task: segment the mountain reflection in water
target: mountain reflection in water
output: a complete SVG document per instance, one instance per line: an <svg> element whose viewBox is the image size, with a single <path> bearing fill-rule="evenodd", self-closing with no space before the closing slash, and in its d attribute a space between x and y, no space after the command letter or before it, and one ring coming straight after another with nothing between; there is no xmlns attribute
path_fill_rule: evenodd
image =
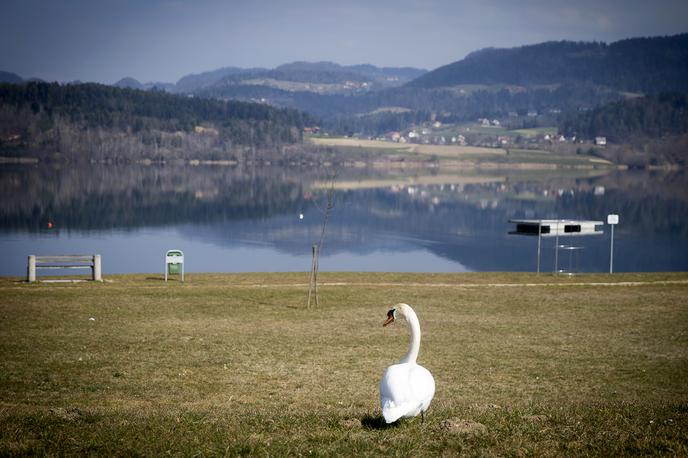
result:
<svg viewBox="0 0 688 458"><path fill-rule="evenodd" d="M1 275L24 275L28 254L102 254L104 273L162 272L164 251L181 248L186 254L186 270L192 272L303 271L310 269L311 246L319 239L322 217L316 204L322 205L332 171L299 167L191 166L0 166L0 243L6 261L0 265ZM554 175L552 171L506 171L447 173L416 171L342 168L335 171L335 207L328 225L320 267L327 271L534 271L536 263L536 238L509 235L511 218L572 218L606 220L607 213L619 213L620 223L615 230L615 271L688 271L688 190L685 173L568 171ZM581 272L607 272L609 263L609 230L604 226L605 235L562 239L559 243L584 247L579 251L559 254L559 267ZM554 269L554 239L543 240L542 271Z"/></svg>

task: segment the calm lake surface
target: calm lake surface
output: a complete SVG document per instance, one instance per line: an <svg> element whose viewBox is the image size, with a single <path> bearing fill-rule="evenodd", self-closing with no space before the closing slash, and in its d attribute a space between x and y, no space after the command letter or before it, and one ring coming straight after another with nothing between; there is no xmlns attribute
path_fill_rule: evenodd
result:
<svg viewBox="0 0 688 458"><path fill-rule="evenodd" d="M583 171L505 171L382 170L347 168L316 170L307 167L179 165L124 166L0 165L0 248L4 254L0 275L25 276L28 254L102 254L103 273L163 273L164 253L170 249L184 250L186 272L310 271L312 246L319 239L330 176L336 172L333 210L327 226L320 271L460 272L465 271L535 271L537 259L537 237L510 235L513 218L568 218L606 221L606 214L619 213L621 222L614 230L614 271L688 271L688 180L683 172ZM575 250L559 250L558 269L577 272L605 272L609 270L610 232L606 224L599 227L604 235L560 238L559 245L580 247ZM554 271L555 239L542 240L541 270Z"/></svg>

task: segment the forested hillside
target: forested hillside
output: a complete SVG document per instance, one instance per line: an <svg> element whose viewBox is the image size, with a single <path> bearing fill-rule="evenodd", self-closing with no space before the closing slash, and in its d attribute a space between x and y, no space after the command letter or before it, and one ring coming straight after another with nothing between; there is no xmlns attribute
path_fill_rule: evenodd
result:
<svg viewBox="0 0 688 458"><path fill-rule="evenodd" d="M237 75L246 74L244 75L268 71L267 69L259 68L225 67L211 71L186 75L179 79L172 90L172 92L187 94L192 94L204 88L211 86L224 78Z"/></svg>
<svg viewBox="0 0 688 458"><path fill-rule="evenodd" d="M17 84L23 82L23 79L18 75L14 73L4 71L0 71L0 83L12 83Z"/></svg>
<svg viewBox="0 0 688 458"><path fill-rule="evenodd" d="M403 86L372 90L361 86L363 80L350 74L354 69L361 71L361 66L344 67L329 63L293 63L262 74L266 80L250 79L256 75L234 74L198 90L196 96L242 100L263 100L269 104L302 110L320 118L321 126L335 134L356 134L374 136L437 120L443 123L475 122L479 118L499 119L513 128L553 126L572 114L590 110L631 97L670 91L688 92L688 33L671 37L637 38L608 44L597 42L551 42L508 49L488 49L475 52L462 60L422 75ZM349 77L348 86L336 85Z"/></svg>
<svg viewBox="0 0 688 458"><path fill-rule="evenodd" d="M472 53L463 60L441 67L410 82L409 86L420 88L447 87L470 84L502 84L528 86L575 83L595 84L623 91L654 93L670 91L688 91L688 33L668 37L634 38L607 44L599 42L552 42L506 49L486 49Z"/></svg>
<svg viewBox="0 0 688 458"><path fill-rule="evenodd" d="M568 136L577 135L587 138L593 138L597 136L604 136L610 141L616 143L631 142L645 137L658 138L665 136L688 134L688 94L668 93L655 96L650 96L632 99L610 104L588 111L566 117L560 125L560 131Z"/></svg>
<svg viewBox="0 0 688 458"><path fill-rule="evenodd" d="M232 94L234 86L250 86L257 90L281 87L292 91L315 92L330 94L337 93L367 92L392 87L398 87L425 73L426 70L409 67L378 67L368 64L344 66L331 62L291 62L272 69L256 68L226 67L196 74L185 75L175 83L153 82L143 83L131 77L122 78L113 85L118 87L149 90L163 90L171 93L199 95L203 92L219 93L226 98L233 98ZM304 83L300 85L291 85L287 83ZM0 72L0 81L2 81L2 72ZM224 90L229 87L229 91Z"/></svg>
<svg viewBox="0 0 688 458"><path fill-rule="evenodd" d="M294 110L280 109L260 104L185 97L155 91L149 92L95 84L66 85L40 83L0 84L0 146L4 151L19 154L31 152L40 156L54 153L72 158L109 157L116 153L124 156L167 157L206 151L216 158L225 157L239 147L246 146L267 148L300 141L304 122L304 115Z"/></svg>
<svg viewBox="0 0 688 458"><path fill-rule="evenodd" d="M460 130L462 124L483 123L505 130L558 127L572 149L572 138L589 142L596 136L607 136L607 142L662 154L662 163L675 163L678 146L687 140L685 98L688 91L688 33L669 37L633 38L612 43L559 41L507 49L487 49L475 52L462 60L428 73L412 67L343 66L330 62L295 62L270 69L228 67L181 78L174 86L163 83L142 83L127 77L117 83L121 88L90 84L59 85L32 82L0 85L0 147L3 155L14 154L61 155L108 158L122 154L134 157L176 157L203 154L205 158L236 158L243 147L272 148L300 141L304 125L317 125L327 134L375 137L437 125L442 133L421 140L431 142L464 137L462 141L477 142L484 146L496 145L502 132L487 129L492 138L467 137ZM0 78L21 83L21 76L0 72ZM666 140L666 136L685 136L681 141ZM164 91L185 93L178 97Z"/></svg>

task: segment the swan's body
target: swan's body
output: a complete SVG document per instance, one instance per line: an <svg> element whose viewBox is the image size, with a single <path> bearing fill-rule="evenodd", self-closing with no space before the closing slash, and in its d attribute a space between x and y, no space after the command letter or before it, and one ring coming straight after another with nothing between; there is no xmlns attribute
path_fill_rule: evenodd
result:
<svg viewBox="0 0 688 458"><path fill-rule="evenodd" d="M434 395L435 389L434 378L428 370L416 363L420 345L421 332L417 316L411 307L406 304L398 304L388 312L388 317L383 326L393 322L398 314L404 317L409 325L411 332L411 340L408 352L400 362L387 368L380 383L380 398L382 413L387 423L391 423L403 417L413 417L423 413L427 410Z"/></svg>

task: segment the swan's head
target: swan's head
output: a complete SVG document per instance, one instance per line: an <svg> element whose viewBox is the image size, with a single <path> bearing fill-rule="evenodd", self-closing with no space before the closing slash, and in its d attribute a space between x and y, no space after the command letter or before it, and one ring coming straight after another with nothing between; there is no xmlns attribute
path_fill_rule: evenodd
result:
<svg viewBox="0 0 688 458"><path fill-rule="evenodd" d="M405 316L407 308L411 308L406 304L400 303L392 307L387 313L387 317L383 324L383 327L388 325L396 321L398 315Z"/></svg>

